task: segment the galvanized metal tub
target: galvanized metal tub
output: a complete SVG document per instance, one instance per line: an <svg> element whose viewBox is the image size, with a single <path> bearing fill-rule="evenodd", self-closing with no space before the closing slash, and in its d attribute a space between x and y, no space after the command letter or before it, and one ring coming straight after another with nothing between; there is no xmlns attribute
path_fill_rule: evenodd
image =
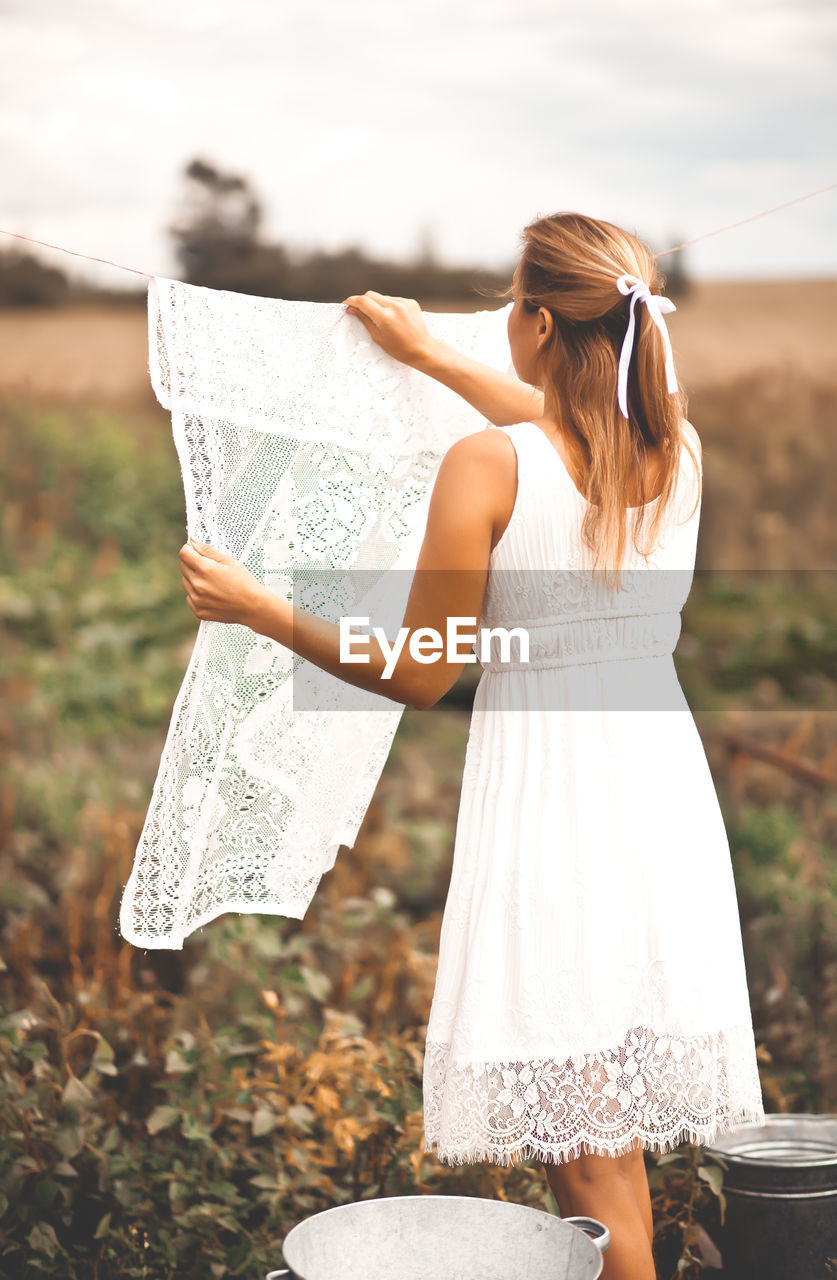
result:
<svg viewBox="0 0 837 1280"><path fill-rule="evenodd" d="M286 1235L282 1248L288 1269L269 1272L265 1280L404 1280L511 1280L596 1280L603 1268L602 1254L610 1244L610 1233L605 1225L589 1217L561 1219L544 1212L508 1202L457 1196L409 1196L367 1200L337 1207L318 1213L298 1224Z"/></svg>
<svg viewBox="0 0 837 1280"><path fill-rule="evenodd" d="M778 1114L768 1116L765 1126L746 1125L717 1141L708 1151L725 1160L724 1191L727 1201L726 1222L720 1236L724 1280L827 1280L837 1274L837 1115Z"/></svg>

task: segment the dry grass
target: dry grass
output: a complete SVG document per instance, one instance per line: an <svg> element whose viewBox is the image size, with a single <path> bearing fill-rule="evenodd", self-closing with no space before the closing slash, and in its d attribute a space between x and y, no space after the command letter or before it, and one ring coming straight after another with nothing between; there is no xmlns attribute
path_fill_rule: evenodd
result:
<svg viewBox="0 0 837 1280"><path fill-rule="evenodd" d="M837 280L698 284L669 320L680 375L688 390L712 386L766 370L781 370L819 380L829 365L835 367L834 317L837 312ZM0 397L41 403L134 404L150 401L145 310L131 307L72 306L64 309L29 311L0 309ZM433 309L447 309L436 302Z"/></svg>
<svg viewBox="0 0 837 1280"><path fill-rule="evenodd" d="M54 309L0 309L0 398L17 403L97 405L111 406L154 402L147 368L147 323L144 309L129 307L74 306Z"/></svg>
<svg viewBox="0 0 837 1280"><path fill-rule="evenodd" d="M837 343L835 339L835 318L837 314L837 280L807 280L799 281L730 282L698 284L668 320L679 374L687 390L715 386L768 370L821 381L830 368L831 382L837 380Z"/></svg>

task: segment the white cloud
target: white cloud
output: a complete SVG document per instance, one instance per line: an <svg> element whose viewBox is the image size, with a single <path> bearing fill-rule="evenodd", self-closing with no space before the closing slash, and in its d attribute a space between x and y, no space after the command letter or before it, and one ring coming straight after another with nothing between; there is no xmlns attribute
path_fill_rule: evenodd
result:
<svg viewBox="0 0 837 1280"><path fill-rule="evenodd" d="M632 226L661 246L674 232L687 237L824 184L831 177L834 121L833 57L837 39L837 15L829 6L795 0L637 0L631 7L614 0L353 0L177 0L8 0L0 25L0 65L7 107L0 118L0 158L5 178L0 225L48 239L82 235L94 253L173 272L164 229L174 214L180 169L196 153L248 176L265 201L271 233L295 243L362 243L380 254L410 253L426 228L447 257L501 263L513 257L519 227L537 212L573 207ZM834 273L837 261L829 228L834 195L729 238L712 239L689 254L693 267L707 273Z"/></svg>

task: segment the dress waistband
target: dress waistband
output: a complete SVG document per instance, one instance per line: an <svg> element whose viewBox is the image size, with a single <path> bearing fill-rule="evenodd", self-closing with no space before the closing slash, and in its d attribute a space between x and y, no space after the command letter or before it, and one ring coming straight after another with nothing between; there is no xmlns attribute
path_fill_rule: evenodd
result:
<svg viewBox="0 0 837 1280"><path fill-rule="evenodd" d="M511 624L492 623L483 617L480 622L477 651L484 670L494 673L565 667L672 655L681 631L681 612L676 610L650 614L613 615L592 617L537 619ZM529 661L520 661L522 637L518 638L521 632L526 632L529 642ZM500 628L501 634L487 635L493 628ZM489 656L483 657L486 642Z"/></svg>

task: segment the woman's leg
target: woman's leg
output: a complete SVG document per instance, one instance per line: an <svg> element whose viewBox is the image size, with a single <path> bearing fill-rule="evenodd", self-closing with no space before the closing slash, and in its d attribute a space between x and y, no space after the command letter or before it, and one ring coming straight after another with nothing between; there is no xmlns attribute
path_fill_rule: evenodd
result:
<svg viewBox="0 0 837 1280"><path fill-rule="evenodd" d="M643 1218L644 1225L649 1239L649 1243L653 1244L653 1238L654 1232L650 1190L644 1158L640 1146L639 1151L639 1158L634 1162L633 1173L633 1181L635 1197Z"/></svg>
<svg viewBox="0 0 837 1280"><path fill-rule="evenodd" d="M625 1155L616 1157L583 1154L574 1160L560 1164L545 1163L547 1178L563 1216L579 1215L597 1218L609 1227L611 1234L611 1244L604 1256L603 1280L657 1280L652 1250L653 1229L650 1212L650 1199L642 1149L637 1146Z"/></svg>

